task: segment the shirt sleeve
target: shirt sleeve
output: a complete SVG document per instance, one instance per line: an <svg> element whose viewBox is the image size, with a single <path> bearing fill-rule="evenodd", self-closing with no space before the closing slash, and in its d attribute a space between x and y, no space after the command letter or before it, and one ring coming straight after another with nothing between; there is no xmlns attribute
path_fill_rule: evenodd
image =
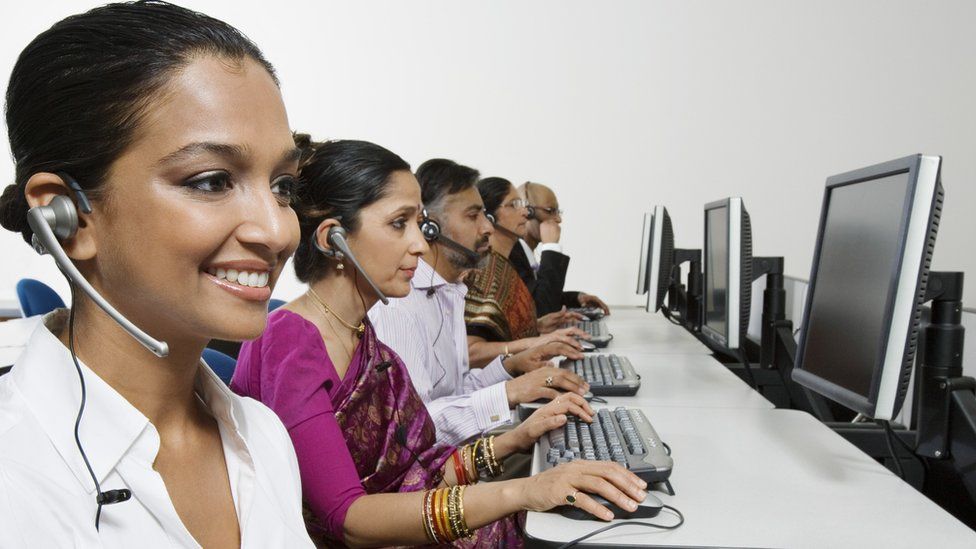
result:
<svg viewBox="0 0 976 549"><path fill-rule="evenodd" d="M508 381L513 379L505 369L500 356L492 360L489 364L482 368L469 368L464 375L463 387L465 392L469 392Z"/></svg>
<svg viewBox="0 0 976 549"><path fill-rule="evenodd" d="M476 436L510 423L511 416L504 384L500 383L467 394L442 397L427 403L428 411L435 423L438 443L456 446Z"/></svg>
<svg viewBox="0 0 976 549"><path fill-rule="evenodd" d="M539 243L535 250L537 261L541 260L542 253L546 251L553 251L562 254L562 248L561 244L557 243Z"/></svg>
<svg viewBox="0 0 976 549"><path fill-rule="evenodd" d="M432 398L434 391L432 378L441 366L433 355L426 331L415 316L402 308L378 304L369 311L370 319L376 329L378 338L400 356L407 369L415 389L426 405L429 413L435 424L439 444L457 445L475 436L510 422L511 418L504 382L511 379L498 358L483 369L468 369L463 376L462 387L455 387L455 394Z"/></svg>

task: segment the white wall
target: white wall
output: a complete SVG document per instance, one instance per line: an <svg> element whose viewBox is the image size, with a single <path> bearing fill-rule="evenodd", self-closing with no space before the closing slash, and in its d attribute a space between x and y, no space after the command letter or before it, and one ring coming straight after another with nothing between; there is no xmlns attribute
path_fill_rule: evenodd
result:
<svg viewBox="0 0 976 549"><path fill-rule="evenodd" d="M943 155L947 197L934 268L964 270L976 277L972 239L976 229L972 208L976 205L976 32L976 3L964 0L935 2L860 1L612 2L555 1L431 2L279 2L198 1L185 3L231 22L252 36L278 68L293 126L321 137L370 139L391 148L415 165L432 156L446 156L479 168L483 174L546 182L557 190L566 212L562 241L573 257L567 285L599 294L612 303L643 303L634 293L642 213L657 202L669 206L680 247L701 247L703 203L729 195L742 195L752 217L757 255L785 255L788 274L807 279L825 176L916 152ZM4 84L19 50L56 19L95 3L55 1L32 5L29 12L0 7L0 71ZM66 290L49 258L37 258L17 236L0 234L0 299L12 297L15 279L33 275ZM301 289L286 279L275 294L291 298ZM0 172L9 181L14 173L6 155L0 159ZM967 288L967 304L976 304L976 278Z"/></svg>

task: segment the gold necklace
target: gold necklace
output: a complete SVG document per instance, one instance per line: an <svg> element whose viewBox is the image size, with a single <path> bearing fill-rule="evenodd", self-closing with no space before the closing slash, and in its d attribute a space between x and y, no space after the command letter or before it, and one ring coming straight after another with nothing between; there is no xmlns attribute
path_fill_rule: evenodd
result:
<svg viewBox="0 0 976 549"><path fill-rule="evenodd" d="M312 288L309 288L307 294L330 315L334 317L347 328L351 330L360 338L362 337L365 331L365 322L361 321L357 327L347 322L330 309L326 303L318 296Z"/></svg>
<svg viewBox="0 0 976 549"><path fill-rule="evenodd" d="M352 352L342 336L339 333L339 331L334 324L330 315L326 313L324 309L317 303L313 303L325 319L332 331L335 335L337 340L346 354L347 365L351 362L352 356ZM337 364L337 361L333 360L333 364Z"/></svg>

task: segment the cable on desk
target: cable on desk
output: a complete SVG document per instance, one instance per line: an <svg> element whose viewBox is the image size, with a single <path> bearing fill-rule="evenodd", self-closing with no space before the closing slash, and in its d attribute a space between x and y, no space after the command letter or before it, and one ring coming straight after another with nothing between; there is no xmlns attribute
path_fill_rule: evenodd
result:
<svg viewBox="0 0 976 549"><path fill-rule="evenodd" d="M604 404L609 403L604 398L596 396L592 396L590 400L591 404L593 402Z"/></svg>
<svg viewBox="0 0 976 549"><path fill-rule="evenodd" d="M892 431L890 424L887 420L878 420L878 422L884 429L886 436L886 444L893 460L894 460L895 465L899 478L903 480L905 479L904 472L900 462L900 459L895 452L892 439L895 438Z"/></svg>
<svg viewBox="0 0 976 549"><path fill-rule="evenodd" d="M628 520L608 525L564 544L558 547L558 549L567 549L576 545L592 537L621 526L641 526L666 530L673 530L683 525L685 520L683 514L677 509L668 505L664 505L663 508L670 510L679 518L679 523L672 525L663 525L641 521Z"/></svg>

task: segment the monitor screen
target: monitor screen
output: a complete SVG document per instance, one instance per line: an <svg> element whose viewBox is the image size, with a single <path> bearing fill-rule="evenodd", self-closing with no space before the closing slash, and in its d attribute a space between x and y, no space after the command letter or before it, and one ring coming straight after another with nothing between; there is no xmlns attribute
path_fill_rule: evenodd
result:
<svg viewBox="0 0 976 549"><path fill-rule="evenodd" d="M648 291L648 286L650 277L650 259L649 254L652 246L653 236L654 215L651 211L644 214L641 246L640 250L639 261L637 289L637 294L642 295Z"/></svg>
<svg viewBox="0 0 976 549"><path fill-rule="evenodd" d="M891 319L895 288L893 274L898 272L910 180L908 172L831 188L827 197L826 211L815 286L810 300L802 367L810 373L867 398L871 396L872 381L877 369L881 368L881 358L887 337L886 319Z"/></svg>
<svg viewBox="0 0 976 549"><path fill-rule="evenodd" d="M728 207L721 207L706 210L705 221L705 276L704 287L705 324L723 337L728 338L727 315L727 300L729 281L729 212Z"/></svg>

